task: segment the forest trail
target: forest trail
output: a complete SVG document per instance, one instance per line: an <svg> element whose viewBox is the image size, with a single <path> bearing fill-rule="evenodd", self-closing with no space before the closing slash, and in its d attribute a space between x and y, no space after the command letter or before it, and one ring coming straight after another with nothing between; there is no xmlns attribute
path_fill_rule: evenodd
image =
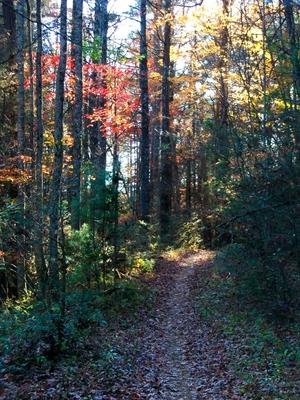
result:
<svg viewBox="0 0 300 400"><path fill-rule="evenodd" d="M127 326L117 325L113 331L95 331L87 343L81 360L77 358L69 363L59 363L51 371L33 370L24 378L14 382L7 376L5 384L6 390L0 399L37 400L44 399L59 400L63 399L78 400L239 400L252 398L238 395L238 383L234 373L229 369L226 355L233 350L223 336L200 317L198 296L200 287L206 291L209 286L209 274L213 265L214 253L207 250L192 254L185 254L177 258L162 257L158 262L153 275L144 278L146 283L155 293L155 298L149 309L140 310L141 319ZM113 355L109 368L105 367L97 351L103 350L103 337L106 337Z"/></svg>
<svg viewBox="0 0 300 400"><path fill-rule="evenodd" d="M153 318L148 320L141 341L138 361L138 374L134 383L136 396L132 395L128 397L132 399L165 400L178 400L211 399L218 400L240 398L235 396L232 390L232 382L224 368L224 353L221 340L220 344L207 326L202 326L196 311L197 301L195 294L198 280L202 270L208 268L213 257L211 252L202 251L181 259L173 266L173 282L165 282Z"/></svg>
<svg viewBox="0 0 300 400"><path fill-rule="evenodd" d="M191 400L197 398L197 389L193 377L193 369L189 359L191 348L195 343L191 343L191 339L194 335L195 323L195 314L193 305L190 298L190 289L192 284L199 259L199 255L193 255L178 264L179 271L175 276L175 280L174 285L168 294L166 300L161 302L157 310L156 319L149 321L148 330L146 337L145 350L149 366L145 371L141 384L144 394L146 391L149 398L158 399L178 399Z"/></svg>

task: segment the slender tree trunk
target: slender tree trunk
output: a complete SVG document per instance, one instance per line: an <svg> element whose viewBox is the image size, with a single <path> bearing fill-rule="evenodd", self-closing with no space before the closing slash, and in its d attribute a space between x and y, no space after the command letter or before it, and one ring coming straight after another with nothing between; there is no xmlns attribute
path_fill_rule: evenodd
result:
<svg viewBox="0 0 300 400"><path fill-rule="evenodd" d="M170 131L170 58L171 36L171 24L167 17L164 27L163 61L162 93L162 123L161 146L161 169L160 192L160 228L162 236L164 236L168 234L170 230L170 220L172 197L172 153ZM171 11L171 0L165 0L164 5L165 14L168 15Z"/></svg>
<svg viewBox="0 0 300 400"><path fill-rule="evenodd" d="M160 143L161 119L160 117L161 113L161 96L156 95L152 94L151 111L151 150L150 173L150 185L151 189L150 191L151 201L150 199L152 215L153 214L157 215L159 210L159 189L160 173L159 169ZM155 71L157 72L161 72L160 60L160 56L161 42L159 39L159 33L157 29L154 31L153 44L154 51L153 56ZM154 88L154 92L158 92L158 88Z"/></svg>
<svg viewBox="0 0 300 400"><path fill-rule="evenodd" d="M190 217L191 213L192 203L191 189L192 181L192 164L190 156L188 156L188 158L186 161L186 183L185 196L186 212L188 217Z"/></svg>
<svg viewBox="0 0 300 400"><path fill-rule="evenodd" d="M16 56L18 85L17 90L17 129L18 151L18 155L19 159L18 166L22 171L24 168L23 157L25 154L25 90L24 85L25 81L24 68L24 58L25 36L25 0L18 0L16 7L16 38L17 52ZM18 230L20 235L21 253L19 257L17 268L17 283L18 295L21 295L25 287L25 254L24 256L25 248L24 244L25 222L25 186L21 183L18 189L18 199L20 210L20 218Z"/></svg>
<svg viewBox="0 0 300 400"><path fill-rule="evenodd" d="M117 135L115 135L113 147L113 165L112 188L113 192L112 194L113 200L112 198L113 208L113 236L112 240L113 244L113 265L116 270L118 262L119 246L119 230L118 226L119 222L119 167L120 169L119 162L119 147Z"/></svg>
<svg viewBox="0 0 300 400"><path fill-rule="evenodd" d="M59 218L60 196L63 161L63 145L62 141L63 137L63 118L64 96L64 85L66 68L67 48L67 0L61 0L60 37L60 52L59 63L56 76L55 118L54 135L55 142L54 165L50 190L49 203L49 220L49 250L50 296L57 297L59 292L59 277L58 254L58 240Z"/></svg>
<svg viewBox="0 0 300 400"><path fill-rule="evenodd" d="M229 33L227 23L229 16L229 0L222 0L223 12L223 20L220 32L220 51L218 65L219 76L218 79L218 95L216 109L216 119L217 123L216 132L216 154L217 158L216 161L227 161L229 148L228 127L229 121L228 114L229 110L227 77L228 71L228 57Z"/></svg>
<svg viewBox="0 0 300 400"><path fill-rule="evenodd" d="M72 228L78 230L80 227L80 200L81 166L81 155L82 123L83 106L82 97L83 90L82 85L82 22L83 0L73 0L73 15L72 38L72 55L74 62L75 90L75 95L73 108L72 129L73 140L72 157L73 167L71 197L72 195L71 206L71 220Z"/></svg>
<svg viewBox="0 0 300 400"><path fill-rule="evenodd" d="M43 51L42 44L41 2L41 0L36 0L36 7L37 33L36 69L36 90L35 94L36 116L36 120L35 143L36 147L35 158L35 176L34 213L34 237L33 244L35 256L35 264L37 272L39 284L39 291L42 298L45 298L47 281L47 273L45 260L43 243L44 231L44 216L43 218L44 210L43 181L43 133L44 135L42 112L43 108L42 89L42 55Z"/></svg>
<svg viewBox="0 0 300 400"><path fill-rule="evenodd" d="M141 16L140 27L140 79L141 101L141 216L142 220L147 221L149 220L150 203L149 184L149 102L148 79L148 61L147 38L146 30L147 28L147 0L140 0L140 12Z"/></svg>
<svg viewBox="0 0 300 400"><path fill-rule="evenodd" d="M27 27L28 49L29 71L30 76L29 78L30 82L29 91L29 115L28 119L29 133L29 152L32 159L32 175L34 175L34 81L33 77L34 73L33 57L32 52L32 34L31 13L31 9L29 0L26 0L27 6L27 13L28 17L27 22Z"/></svg>

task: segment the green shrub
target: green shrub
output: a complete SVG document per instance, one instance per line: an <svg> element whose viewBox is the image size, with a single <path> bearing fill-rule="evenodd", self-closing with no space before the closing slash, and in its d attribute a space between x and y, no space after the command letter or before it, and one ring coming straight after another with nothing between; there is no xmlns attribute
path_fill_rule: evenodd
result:
<svg viewBox="0 0 300 400"><path fill-rule="evenodd" d="M112 261L113 247L105 240L93 233L90 227L86 224L84 224L79 231L69 231L67 238L67 259L69 267L68 272L68 281L71 286L79 286L85 288L90 288L94 286L99 286L100 282L104 282L112 268Z"/></svg>
<svg viewBox="0 0 300 400"><path fill-rule="evenodd" d="M224 248L219 251L216 257L216 265L218 270L230 274L235 286L234 293L239 301L246 304L259 305L264 307L268 306L265 311L267 312L270 310L269 306L275 301L274 296L276 288L274 284L275 277L273 269L265 265L260 257L254 251L250 251L245 245L234 243L224 247Z"/></svg>
<svg viewBox="0 0 300 400"><path fill-rule="evenodd" d="M66 296L66 312L63 318L59 304L54 304L50 307L46 307L45 303L38 302L33 299L21 301L13 303L7 303L3 309L0 316L1 327L0 332L0 348L2 364L0 366L3 369L11 369L15 371L21 370L32 364L50 363L50 362L65 352L75 351L84 345L84 337L89 333L91 328L106 323L104 319L102 310L99 307L102 301L100 293L91 292L78 292Z"/></svg>
<svg viewBox="0 0 300 400"><path fill-rule="evenodd" d="M202 219L196 216L193 216L190 221L184 223L179 227L177 243L178 247L181 247L193 250L196 250L203 247L203 239L202 235L204 227L203 224Z"/></svg>

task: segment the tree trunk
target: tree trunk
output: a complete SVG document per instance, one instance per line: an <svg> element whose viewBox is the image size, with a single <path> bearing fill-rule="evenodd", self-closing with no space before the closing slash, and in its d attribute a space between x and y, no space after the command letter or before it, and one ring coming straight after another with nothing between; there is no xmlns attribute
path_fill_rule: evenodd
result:
<svg viewBox="0 0 300 400"><path fill-rule="evenodd" d="M119 222L119 174L120 170L119 161L119 147L117 135L115 135L113 147L113 165L112 188L112 196L113 218L113 222L112 220L113 226L112 236L113 252L113 266L116 272L118 262L119 246L119 226L118 228Z"/></svg>
<svg viewBox="0 0 300 400"><path fill-rule="evenodd" d="M28 119L29 133L29 153L32 158L32 176L34 176L34 67L33 63L32 44L32 32L31 13L31 9L29 0L26 0L27 6L27 13L28 17L27 22L27 28L28 48L29 70L30 77L29 78L30 82L29 91L29 115Z"/></svg>
<svg viewBox="0 0 300 400"><path fill-rule="evenodd" d="M75 93L73 109L72 128L73 141L72 156L73 167L71 197L72 197L71 204L71 222L72 228L78 230L80 227L80 200L81 166L81 153L82 121L83 108L82 95L83 90L82 85L82 18L83 4L83 0L73 0L73 15L72 38L72 56L74 61Z"/></svg>
<svg viewBox="0 0 300 400"><path fill-rule="evenodd" d="M223 12L223 20L220 32L220 51L218 63L218 94L216 108L216 119L217 123L216 130L216 162L223 161L227 162L229 146L228 129L229 118L228 117L229 106L228 99L228 86L227 82L228 66L228 56L229 34L227 24L227 20L229 17L229 0L222 0ZM219 171L222 175L222 171Z"/></svg>
<svg viewBox="0 0 300 400"><path fill-rule="evenodd" d="M24 58L25 36L25 0L18 0L16 7L16 40L17 52L16 56L17 68L17 78L18 82L17 91L17 129L18 151L18 168L23 171L24 169L23 157L25 153L25 91L24 84L25 80L24 69ZM18 226L19 236L19 245L21 250L19 257L17 268L17 283L18 295L21 295L25 287L25 257L24 253L25 249L24 241L25 225L25 187L23 183L20 183L18 189L18 200L20 211L20 220L18 221L19 227Z"/></svg>
<svg viewBox="0 0 300 400"><path fill-rule="evenodd" d="M49 253L50 293L51 297L57 298L59 293L59 278L58 255L58 239L59 217L61 183L63 162L63 118L64 96L64 85L66 68L67 48L67 0L61 0L60 37L60 52L59 63L56 76L55 118L54 133L55 146L54 161L54 165L50 190L49 203L49 220Z"/></svg>
<svg viewBox="0 0 300 400"><path fill-rule="evenodd" d="M6 0L2 2L3 23L3 27L0 31L1 44L0 49L0 60L1 64L8 62L11 66L14 63L16 50L16 15L14 5L14 0Z"/></svg>
<svg viewBox="0 0 300 400"><path fill-rule="evenodd" d="M170 220L172 196L172 153L170 131L170 83L169 79L170 75L170 58L171 36L171 25L169 20L167 19L164 26L163 62L162 93L162 122L161 145L161 168L160 191L160 228L162 237L166 236L169 232L170 228ZM164 6L164 10L167 15L171 12L171 0L165 0Z"/></svg>
<svg viewBox="0 0 300 400"><path fill-rule="evenodd" d="M295 89L298 100L300 100L300 69L299 48L299 44L297 38L294 16L293 4L293 0L283 0L284 9L285 13L287 27L290 45L290 58L292 66L293 76ZM300 163L300 144L299 121L299 111L297 108L296 113L296 124L294 138L295 136L296 152L296 156L299 165Z"/></svg>
<svg viewBox="0 0 300 400"><path fill-rule="evenodd" d="M42 55L43 51L42 44L41 2L41 0L37 0L36 5L37 34L36 69L36 94L35 98L36 112L36 122L35 143L36 147L35 160L35 175L34 214L34 235L33 243L35 258L35 264L37 272L39 284L39 291L42 298L45 298L47 281L47 273L45 260L43 243L44 229L43 225L44 225L43 215L44 211L43 180L43 133L44 135L42 112L43 108L42 89Z"/></svg>
<svg viewBox="0 0 300 400"><path fill-rule="evenodd" d="M102 220L105 206L105 192L107 144L104 124L100 122L95 122L91 129L90 136L91 159L96 177L92 184L91 195L92 200L91 207L91 222L94 229L95 224L95 219ZM99 47L100 56L95 62L103 65L107 65L107 43L108 21L108 12L107 8L108 4L108 0L96 0L95 5L94 41L95 45ZM101 100L91 97L90 102L91 108L105 108L105 96L102 96ZM98 85L97 80L100 79L102 89L106 87L105 77L97 77L97 74L94 74L95 84Z"/></svg>
<svg viewBox="0 0 300 400"><path fill-rule="evenodd" d="M159 187L160 173L159 169L160 143L161 120L160 116L161 108L161 96L156 94L152 93L151 112L151 150L150 173L150 183L151 191L150 189L151 202L150 200L152 214L157 215L159 210ZM156 72L161 72L160 60L160 56L161 42L159 39L158 27L154 32L153 41L154 52L153 56L154 66ZM156 86L152 92L158 92L158 88Z"/></svg>
<svg viewBox="0 0 300 400"><path fill-rule="evenodd" d="M147 15L147 0L140 0L140 8L141 18L140 25L141 29L140 36L140 79L141 101L141 174L141 216L142 220L147 221L149 220L150 199L149 188L149 102L148 79L148 62L147 39L146 31L147 25L146 17Z"/></svg>

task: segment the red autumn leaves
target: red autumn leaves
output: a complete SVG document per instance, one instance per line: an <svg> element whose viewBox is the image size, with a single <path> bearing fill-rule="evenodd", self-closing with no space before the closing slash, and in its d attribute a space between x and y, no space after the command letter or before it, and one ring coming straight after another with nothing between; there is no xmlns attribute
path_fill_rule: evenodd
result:
<svg viewBox="0 0 300 400"><path fill-rule="evenodd" d="M83 65L83 97L85 104L85 111L84 117L88 122L88 126L98 122L101 127L101 133L107 136L113 135L123 139L129 136L134 132L138 132L138 118L140 103L139 94L137 88L137 80L138 74L135 67L103 65L88 63ZM44 55L42 60L43 78L43 95L45 103L45 107L48 108L55 98L55 85L56 71L58 64L60 58L56 55ZM65 95L68 102L72 104L74 100L75 76L73 72L74 66L72 57L68 57L67 64ZM30 79L29 71L27 71L27 78L24 86L29 89L30 83ZM35 82L35 75L32 78Z"/></svg>

